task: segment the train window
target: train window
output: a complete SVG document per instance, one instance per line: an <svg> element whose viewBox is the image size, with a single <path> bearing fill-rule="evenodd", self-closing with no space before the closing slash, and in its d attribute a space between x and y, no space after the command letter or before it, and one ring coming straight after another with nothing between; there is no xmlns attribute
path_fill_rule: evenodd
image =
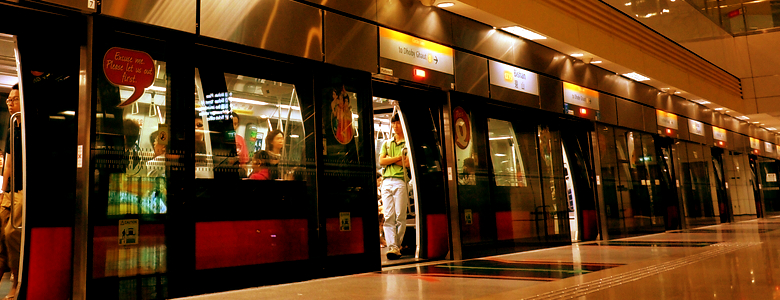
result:
<svg viewBox="0 0 780 300"><path fill-rule="evenodd" d="M167 81L165 61L155 61L155 76L153 84L143 92L137 100L128 101L135 92L132 86L115 86L102 76L99 80L99 104L96 117L96 149L99 154L96 166L97 172L107 179L107 216L166 214L167 210L166 160L169 131L166 120L168 97L166 91Z"/></svg>
<svg viewBox="0 0 780 300"><path fill-rule="evenodd" d="M298 96L293 84L246 76L196 69L195 132L196 178L228 178L248 180L299 180L303 178L301 170L304 160L304 130Z"/></svg>
<svg viewBox="0 0 780 300"><path fill-rule="evenodd" d="M490 151L493 165L493 171L495 178L495 182L497 186L516 186L523 187L527 186L526 170L524 166L522 153L514 130L511 123L506 121L492 119L488 119Z"/></svg>

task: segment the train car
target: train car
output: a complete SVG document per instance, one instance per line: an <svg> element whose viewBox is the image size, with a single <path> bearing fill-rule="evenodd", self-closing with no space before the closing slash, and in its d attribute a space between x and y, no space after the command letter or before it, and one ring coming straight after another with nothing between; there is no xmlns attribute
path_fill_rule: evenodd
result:
<svg viewBox="0 0 780 300"><path fill-rule="evenodd" d="M85 1L54 0L0 3L0 99L10 98L0 110L4 154L22 154L6 162L9 202L7 228L19 237L18 287L11 294L22 299L164 299L380 270L384 267L430 260L472 258L733 221L778 211L773 194L759 188L773 178L777 156L773 143L750 152L746 136L675 108L689 100L669 95L668 104L652 106L658 90L487 25L417 1L361 1L354 3L285 0L271 1ZM408 203L397 212L388 210L382 181L390 177L383 160L392 141L403 142L401 171L393 174L404 182ZM389 231L385 215L398 215L398 231ZM395 235L400 256L388 255ZM728 176L749 170L753 176Z"/></svg>

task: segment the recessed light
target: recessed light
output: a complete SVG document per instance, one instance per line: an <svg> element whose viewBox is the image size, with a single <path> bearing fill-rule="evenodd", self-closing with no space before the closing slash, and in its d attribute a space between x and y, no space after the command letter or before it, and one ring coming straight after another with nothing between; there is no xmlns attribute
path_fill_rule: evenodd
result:
<svg viewBox="0 0 780 300"><path fill-rule="evenodd" d="M703 105L709 104L712 102L705 100L692 100L693 102Z"/></svg>
<svg viewBox="0 0 780 300"><path fill-rule="evenodd" d="M636 81L646 81L651 79L635 72L631 72L633 73L627 73L622 75L628 78L632 79Z"/></svg>
<svg viewBox="0 0 780 300"><path fill-rule="evenodd" d="M585 55L581 53L574 53L570 55L573 57L582 57Z"/></svg>
<svg viewBox="0 0 780 300"><path fill-rule="evenodd" d="M747 120L750 118L746 116L739 116L736 118L743 120Z"/></svg>
<svg viewBox="0 0 780 300"><path fill-rule="evenodd" d="M761 123L757 121L753 121L755 122L752 122L752 124L756 124Z"/></svg>
<svg viewBox="0 0 780 300"><path fill-rule="evenodd" d="M716 108L713 110L718 111L724 110L724 108Z"/></svg>
<svg viewBox="0 0 780 300"><path fill-rule="evenodd" d="M510 26L512 27L508 27L500 28L503 30L510 33L529 40L541 40L546 39L546 37L537 33L531 31L521 27L517 26Z"/></svg>
<svg viewBox="0 0 780 300"><path fill-rule="evenodd" d="M452 2L444 2L437 4L437 7L441 8L445 8L454 6L455 4Z"/></svg>
<svg viewBox="0 0 780 300"><path fill-rule="evenodd" d="M599 64L603 62L600 60L594 60L596 61L591 61L591 64Z"/></svg>
<svg viewBox="0 0 780 300"><path fill-rule="evenodd" d="M676 92L674 93L676 94L680 94L682 93L678 91Z"/></svg>
<svg viewBox="0 0 780 300"><path fill-rule="evenodd" d="M778 130L777 129L773 127L770 127L765 129L772 131Z"/></svg>

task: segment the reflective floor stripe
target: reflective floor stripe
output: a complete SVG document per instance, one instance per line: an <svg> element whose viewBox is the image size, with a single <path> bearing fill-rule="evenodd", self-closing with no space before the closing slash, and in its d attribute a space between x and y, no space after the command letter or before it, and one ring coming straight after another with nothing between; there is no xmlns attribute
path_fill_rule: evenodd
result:
<svg viewBox="0 0 780 300"><path fill-rule="evenodd" d="M582 283L569 287L544 293L534 296L523 298L523 300L539 300L570 299L582 296L623 284L635 281L667 271L702 261L717 256L760 244L762 242L726 242L709 246L715 249L663 263L638 269L632 271Z"/></svg>

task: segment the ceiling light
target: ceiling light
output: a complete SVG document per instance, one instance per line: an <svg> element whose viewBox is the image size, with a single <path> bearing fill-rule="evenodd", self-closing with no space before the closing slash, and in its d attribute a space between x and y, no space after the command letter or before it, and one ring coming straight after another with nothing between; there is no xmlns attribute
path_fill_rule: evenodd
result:
<svg viewBox="0 0 780 300"><path fill-rule="evenodd" d="M682 92L678 91L673 94L682 94L680 93Z"/></svg>
<svg viewBox="0 0 780 300"><path fill-rule="evenodd" d="M444 2L437 4L437 7L441 8L445 8L454 6L455 4L451 2Z"/></svg>
<svg viewBox="0 0 780 300"><path fill-rule="evenodd" d="M574 53L570 55L573 57L582 57L585 55L581 53Z"/></svg>
<svg viewBox="0 0 780 300"><path fill-rule="evenodd" d="M600 60L594 60L596 61L591 61L591 64L598 64L603 62Z"/></svg>
<svg viewBox="0 0 780 300"><path fill-rule="evenodd" d="M636 81L646 81L651 79L635 72L631 72L633 73L627 73L622 75L628 78L632 79Z"/></svg>
<svg viewBox="0 0 780 300"><path fill-rule="evenodd" d="M724 109L725 108L716 108L713 110L718 111L720 111Z"/></svg>
<svg viewBox="0 0 780 300"><path fill-rule="evenodd" d="M164 87L151 86L147 88L149 90L165 92L167 89Z"/></svg>
<svg viewBox="0 0 780 300"><path fill-rule="evenodd" d="M739 116L736 118L743 120L747 120L750 118L746 116Z"/></svg>
<svg viewBox="0 0 780 300"><path fill-rule="evenodd" d="M757 124L761 122L756 121L754 122L751 123L753 124Z"/></svg>
<svg viewBox="0 0 780 300"><path fill-rule="evenodd" d="M765 129L772 131L778 130L777 129L773 127L770 127Z"/></svg>
<svg viewBox="0 0 780 300"><path fill-rule="evenodd" d="M709 104L712 102L705 100L692 100L693 102L703 105Z"/></svg>
<svg viewBox="0 0 780 300"><path fill-rule="evenodd" d="M518 26L510 26L512 27L508 27L500 28L503 30L510 33L529 40L541 40L546 39L546 37L537 33L531 31Z"/></svg>

